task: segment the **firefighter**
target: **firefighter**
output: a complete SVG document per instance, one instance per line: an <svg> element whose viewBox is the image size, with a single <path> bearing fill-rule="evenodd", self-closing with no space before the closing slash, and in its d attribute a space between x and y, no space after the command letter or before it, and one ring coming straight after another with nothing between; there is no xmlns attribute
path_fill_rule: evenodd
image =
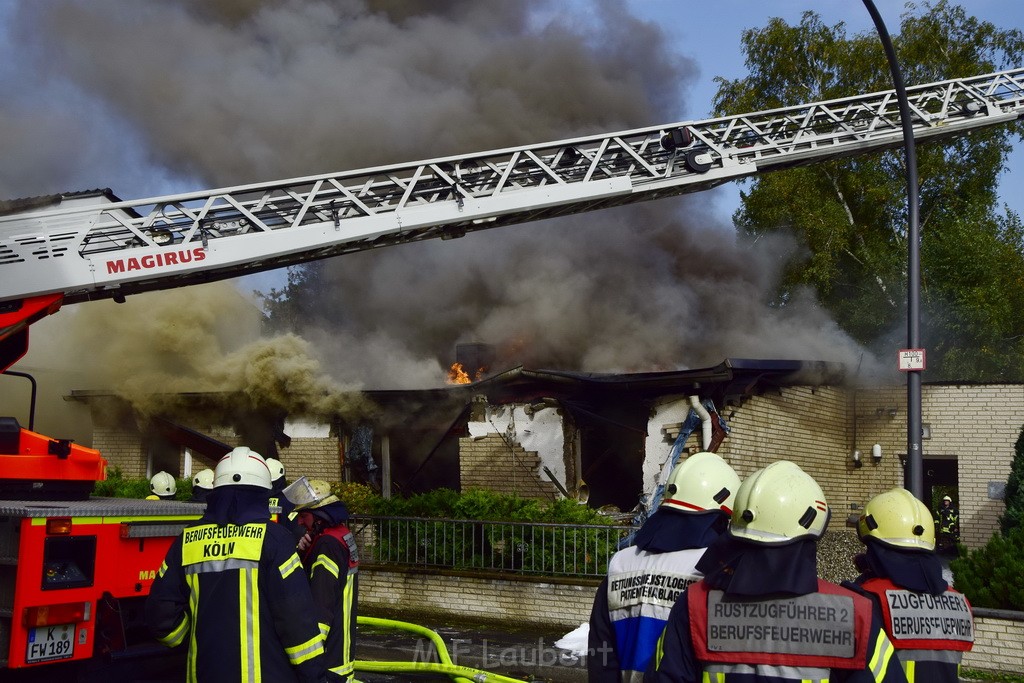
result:
<svg viewBox="0 0 1024 683"><path fill-rule="evenodd" d="M899 683L907 680L869 599L851 590L819 579L816 574L816 544L831 517L826 499L818 484L793 462L779 461L755 472L742 482L736 497L729 531L713 542L696 566L706 577L686 589L673 608L644 681L695 683L701 681L761 683L808 681Z"/></svg>
<svg viewBox="0 0 1024 683"><path fill-rule="evenodd" d="M959 512L953 504L950 495L945 495L942 499L941 506L938 513L938 550L944 553L955 554L957 545L959 541Z"/></svg>
<svg viewBox="0 0 1024 683"><path fill-rule="evenodd" d="M332 493L328 482L314 479L309 483L313 493L313 501L296 506L298 524L307 532L299 545L303 565L307 572L317 609L317 615L321 631L325 638L324 647L329 680L353 681L353 651L356 633L356 620L358 597L358 551L353 535L347 525L349 514L346 505Z"/></svg>
<svg viewBox="0 0 1024 683"><path fill-rule="evenodd" d="M213 470L207 468L198 472L193 476L192 483L192 492L190 502L205 502L210 492L213 488L214 476Z"/></svg>
<svg viewBox="0 0 1024 683"><path fill-rule="evenodd" d="M675 600L684 588L702 577L694 567L709 544L727 530L733 502L741 479L723 458L711 452L699 452L688 457L671 471L661 505L636 534L634 544L615 553L609 563L607 576L598 589L591 611L587 662L589 683L627 683L640 681L654 653L655 647Z"/></svg>
<svg viewBox="0 0 1024 683"><path fill-rule="evenodd" d="M289 532L269 520L270 473L262 456L246 447L237 447L221 458L215 469L214 483L203 518L186 528L172 544L153 584L145 606L146 622L159 641L170 647L188 643L186 680L190 682L269 681L326 681L322 638L315 616L313 597Z"/></svg>
<svg viewBox="0 0 1024 683"><path fill-rule="evenodd" d="M855 582L844 584L871 597L882 614L883 625L895 648L910 683L957 683L962 653L972 648L974 636L973 619L970 605L966 597L950 588L942 575L943 566L935 551L935 534L929 509L906 489L896 488L876 496L868 502L858 522L858 536L865 546L865 553L855 559L861 574Z"/></svg>
<svg viewBox="0 0 1024 683"><path fill-rule="evenodd" d="M267 458L266 461L271 474L271 490L270 505L279 509L274 519L290 531L298 542L304 536L305 531L298 523L296 517L295 506L284 493L284 489L287 483L283 463L275 458Z"/></svg>
<svg viewBox="0 0 1024 683"><path fill-rule="evenodd" d="M146 500L174 500L176 492L176 482L174 477L166 471L160 471L153 475L150 480L150 494Z"/></svg>

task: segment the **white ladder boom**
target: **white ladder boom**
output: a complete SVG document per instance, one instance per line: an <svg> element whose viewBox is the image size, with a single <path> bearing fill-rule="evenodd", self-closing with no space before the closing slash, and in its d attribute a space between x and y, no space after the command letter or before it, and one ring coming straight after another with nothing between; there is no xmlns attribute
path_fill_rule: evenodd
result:
<svg viewBox="0 0 1024 683"><path fill-rule="evenodd" d="M699 191L753 174L900 146L903 140L897 97L891 91L748 114L673 124L404 164L122 202L67 202L70 206L22 211L0 216L0 302L60 292L68 303L201 283L362 250L433 238L455 238L468 232ZM916 141L962 134L978 128L1014 121L1024 115L1024 69L1013 70L907 88Z"/></svg>

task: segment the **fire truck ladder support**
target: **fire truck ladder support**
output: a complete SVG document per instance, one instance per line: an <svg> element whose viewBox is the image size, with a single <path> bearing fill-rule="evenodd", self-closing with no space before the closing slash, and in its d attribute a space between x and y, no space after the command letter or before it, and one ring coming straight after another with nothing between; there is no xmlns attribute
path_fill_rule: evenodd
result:
<svg viewBox="0 0 1024 683"><path fill-rule="evenodd" d="M218 280L362 250L434 238L449 239L474 231L700 191L755 174L901 146L902 133L897 99L893 90L755 113L673 124L405 164L137 200L101 203L65 201L57 209L26 211L0 217L0 304L45 295L61 297L66 304ZM908 89L915 135L918 141L965 134L978 128L1015 121L1024 114L1024 68L940 82Z"/></svg>

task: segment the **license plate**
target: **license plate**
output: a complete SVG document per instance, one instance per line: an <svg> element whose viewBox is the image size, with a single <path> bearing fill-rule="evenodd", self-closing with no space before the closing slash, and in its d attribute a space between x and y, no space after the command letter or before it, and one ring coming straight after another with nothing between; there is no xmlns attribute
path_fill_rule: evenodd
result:
<svg viewBox="0 0 1024 683"><path fill-rule="evenodd" d="M26 656L26 663L31 663L72 658L74 653L74 644L75 624L38 627L29 629Z"/></svg>

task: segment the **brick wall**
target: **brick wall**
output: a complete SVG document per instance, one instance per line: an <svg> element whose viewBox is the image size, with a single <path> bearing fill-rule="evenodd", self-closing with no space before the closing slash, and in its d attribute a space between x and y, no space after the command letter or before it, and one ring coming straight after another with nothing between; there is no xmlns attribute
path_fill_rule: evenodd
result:
<svg viewBox="0 0 1024 683"><path fill-rule="evenodd" d="M429 573L413 570L403 571L360 568L359 605L375 613L398 615L412 613L434 616L454 617L503 625L559 627L571 630L588 621L597 585L596 581L586 585L569 582L556 582L551 579L506 579L459 575L455 573Z"/></svg>
<svg viewBox="0 0 1024 683"><path fill-rule="evenodd" d="M738 407L723 408L731 430L718 452L729 461L742 477L777 460L784 459L794 461L814 477L822 488L833 511L833 524L844 524L846 516L875 495L902 484L902 466L891 445L898 430L888 415L882 423L875 413L876 398L869 404L860 396L842 388L795 386L753 397ZM870 461L871 444L883 440L886 455L878 465ZM852 462L855 430L857 447L862 451L862 467L856 468ZM870 407L871 417L867 424L863 414ZM859 415L854 431L855 414Z"/></svg>
<svg viewBox="0 0 1024 683"><path fill-rule="evenodd" d="M1014 447L1024 423L1024 385L943 385L924 387L922 402L922 422L931 425L931 438L921 442L925 456L936 455L956 456L958 470L961 541L973 549L984 545L998 528L998 519L1005 510L1004 501L988 498L988 482L1003 484L1007 481L1014 455Z"/></svg>
<svg viewBox="0 0 1024 683"><path fill-rule="evenodd" d="M360 571L359 604L366 612L384 616L423 615L446 618L457 618L506 626L574 629L588 620L598 582L577 583L525 578L494 578L460 575L456 573L430 573L420 570L386 570L374 567L362 567ZM1020 645L1024 640L1024 621L975 617L976 639L973 651L964 655L964 667L1001 672L1024 672L1024 652Z"/></svg>
<svg viewBox="0 0 1024 683"><path fill-rule="evenodd" d="M539 456L534 452L525 450L518 444L509 444L500 434L488 434L484 436L461 438L459 442L460 450L460 487L462 491L478 488L543 500L554 500L558 495L557 489L541 469Z"/></svg>
<svg viewBox="0 0 1024 683"><path fill-rule="evenodd" d="M1015 384L959 385L935 385L922 387L922 423L930 426L931 438L921 440L923 457L928 458L948 458L957 460L960 509L961 541L970 548L978 548L986 544L998 527L998 519L1005 510L1003 500L989 498L988 486L991 481L1003 485L1008 478L1014 454L1014 446L1024 423L1024 387ZM904 485L899 455L907 453L906 386L891 386L850 392L851 414L857 414L857 421L850 424L847 453L852 452L854 433L865 464L858 470L848 466L847 503L863 503L872 496L889 488ZM883 462L877 466L871 463L870 450L874 443L882 445ZM896 408L895 417L889 417L888 408Z"/></svg>
<svg viewBox="0 0 1024 683"><path fill-rule="evenodd" d="M292 439L289 447L280 449L279 458L284 465L288 481L292 481L304 475L311 479L323 479L334 482L341 481L342 475L337 438L331 437L302 437Z"/></svg>
<svg viewBox="0 0 1024 683"><path fill-rule="evenodd" d="M94 427L93 434L93 448L98 449L108 463L108 469L112 471L115 467L119 468L125 478L140 478L145 477L147 469L147 454L143 447L141 435L136 432L112 427Z"/></svg>
<svg viewBox="0 0 1024 683"><path fill-rule="evenodd" d="M1024 621L975 616L975 644L971 652L965 653L962 664L964 667L994 671L1019 673L1024 672L1024 651L1021 646L1024 641Z"/></svg>

